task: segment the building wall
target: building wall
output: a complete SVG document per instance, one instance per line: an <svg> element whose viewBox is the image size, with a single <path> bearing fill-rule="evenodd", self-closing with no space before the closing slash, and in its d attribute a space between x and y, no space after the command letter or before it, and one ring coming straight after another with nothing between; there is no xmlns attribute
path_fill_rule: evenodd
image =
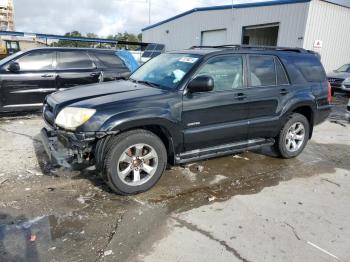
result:
<svg viewBox="0 0 350 262"><path fill-rule="evenodd" d="M153 28L143 31L143 41L148 42L155 42L165 44L167 50L175 50L187 48L194 45L200 45L202 31L221 29L227 29L227 40L226 44L241 44L242 38L242 27L261 24L280 23L278 46L303 47L303 38L305 31L308 11L310 3L306 3L300 3L269 6L242 8L234 9L232 14L232 9L221 10L201 11L189 14Z"/></svg>
<svg viewBox="0 0 350 262"><path fill-rule="evenodd" d="M345 63L350 63L350 8L344 7L319 0L313 0L310 4L310 9L307 24L304 44L304 48L317 51L321 54L323 64L327 72L338 68ZM322 40L322 48L314 48L315 40Z"/></svg>
<svg viewBox="0 0 350 262"><path fill-rule="evenodd" d="M46 45L45 43L33 40L34 41L24 40L19 40L20 49L23 51L29 50L35 48L46 47Z"/></svg>
<svg viewBox="0 0 350 262"><path fill-rule="evenodd" d="M14 11L13 0L2 0L0 3L0 30L5 31L13 31L15 30L14 21Z"/></svg>

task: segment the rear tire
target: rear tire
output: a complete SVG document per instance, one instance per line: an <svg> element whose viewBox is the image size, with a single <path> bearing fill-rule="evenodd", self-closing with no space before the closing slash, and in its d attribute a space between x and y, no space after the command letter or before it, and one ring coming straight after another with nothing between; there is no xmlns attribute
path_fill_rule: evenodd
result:
<svg viewBox="0 0 350 262"><path fill-rule="evenodd" d="M111 189L116 193L122 195L132 195L146 191L153 187L159 180L167 165L167 151L161 139L154 134L145 130L140 129L138 130L134 130L123 133L111 139L108 143L103 166L103 176Z"/></svg>
<svg viewBox="0 0 350 262"><path fill-rule="evenodd" d="M276 141L275 147L282 158L286 158L287 159L292 158L298 156L302 152L306 145L309 139L310 129L310 125L308 119L304 116L298 113L293 113L288 119L281 131Z"/></svg>

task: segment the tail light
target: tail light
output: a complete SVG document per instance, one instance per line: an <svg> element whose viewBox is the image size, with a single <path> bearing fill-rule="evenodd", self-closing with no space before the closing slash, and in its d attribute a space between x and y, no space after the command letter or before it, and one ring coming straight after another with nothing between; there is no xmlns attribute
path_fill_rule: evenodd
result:
<svg viewBox="0 0 350 262"><path fill-rule="evenodd" d="M332 88L330 83L328 81L328 94L327 99L328 103L331 103L332 99Z"/></svg>

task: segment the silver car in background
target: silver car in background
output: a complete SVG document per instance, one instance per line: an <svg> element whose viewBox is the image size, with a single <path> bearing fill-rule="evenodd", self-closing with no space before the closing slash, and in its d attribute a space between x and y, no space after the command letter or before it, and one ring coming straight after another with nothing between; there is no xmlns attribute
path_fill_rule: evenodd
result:
<svg viewBox="0 0 350 262"><path fill-rule="evenodd" d="M347 92L345 93L350 94L350 63L344 65L338 69L333 71L328 74L328 80L331 85L332 89L332 96L334 93L334 91Z"/></svg>

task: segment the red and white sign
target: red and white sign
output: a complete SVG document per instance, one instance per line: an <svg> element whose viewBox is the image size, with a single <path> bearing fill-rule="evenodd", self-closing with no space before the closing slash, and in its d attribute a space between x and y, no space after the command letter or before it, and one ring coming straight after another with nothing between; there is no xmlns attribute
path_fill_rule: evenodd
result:
<svg viewBox="0 0 350 262"><path fill-rule="evenodd" d="M314 44L314 48L322 48L322 44L323 44L322 40L315 40Z"/></svg>

